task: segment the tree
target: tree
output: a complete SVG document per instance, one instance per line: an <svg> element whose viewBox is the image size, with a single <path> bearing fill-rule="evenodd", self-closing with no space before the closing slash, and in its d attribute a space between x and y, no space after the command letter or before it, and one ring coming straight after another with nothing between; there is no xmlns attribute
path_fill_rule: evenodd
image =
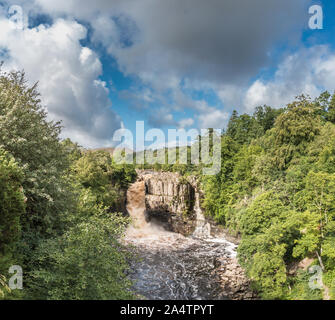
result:
<svg viewBox="0 0 335 320"><path fill-rule="evenodd" d="M15 161L13 157L9 155L9 153L0 149L0 275L6 273L14 258L18 240L20 239L21 229L20 219L25 213L25 200L21 185L23 178L22 172Z"/></svg>
<svg viewBox="0 0 335 320"><path fill-rule="evenodd" d="M7 280L6 277L0 274L0 299L1 299L5 298L6 294L11 293L11 289L9 288L7 284Z"/></svg>
<svg viewBox="0 0 335 320"><path fill-rule="evenodd" d="M20 218L25 212L24 196L21 185L23 178L22 172L19 168L13 157L10 156L9 153L0 149L0 253L4 253L5 247L18 240L20 232Z"/></svg>
<svg viewBox="0 0 335 320"><path fill-rule="evenodd" d="M0 76L0 275L8 270L7 262L12 258L15 263L24 266L26 287L23 294L25 299L126 299L132 296L129 290L130 284L126 277L129 256L119 241L129 220L111 211L114 203L124 203L124 195L128 185L137 177L133 166L116 165L108 153L86 153L76 144L68 140L60 141L61 124L47 121L47 115L40 101L36 85L28 86L23 72L12 72L7 74L2 72ZM4 276L0 276L0 295L3 295L6 289Z"/></svg>
<svg viewBox="0 0 335 320"><path fill-rule="evenodd" d="M276 118L285 110L281 109L274 109L269 106L265 105L264 106L260 106L256 108L256 111L255 111L253 116L256 120L259 125L263 128L263 133L264 133L268 130L270 130L274 126Z"/></svg>
<svg viewBox="0 0 335 320"><path fill-rule="evenodd" d="M251 269L250 267L249 275L252 280L257 282L260 286L262 293L263 298L268 299L279 299L284 297L287 290L287 286L285 286L287 279L286 270L286 266L283 257L286 251L286 244L279 244L281 245L276 245L271 248L271 251L265 252L257 252L253 257L253 261Z"/></svg>
<svg viewBox="0 0 335 320"><path fill-rule="evenodd" d="M294 156L299 156L305 154L308 144L315 139L315 137L319 134L321 127L320 117L316 115L313 105L309 98L301 95L298 100L288 105L287 110L278 117L270 136L273 136L273 145L275 160L276 163L280 169L285 169Z"/></svg>
<svg viewBox="0 0 335 320"><path fill-rule="evenodd" d="M111 156L108 152L101 151L93 152L90 151L85 153L77 160L72 164L72 175L75 188L79 193L79 197L86 195L88 191L95 199L96 204L100 204L111 209L112 211L121 209L125 191L131 183L135 180L137 175L134 166L125 164L121 165L115 164Z"/></svg>
<svg viewBox="0 0 335 320"><path fill-rule="evenodd" d="M307 254L316 254L317 257L323 270L326 270L322 258L323 254L333 259L333 251L329 244L334 242L332 237L333 235L335 224L335 205L334 201L335 187L335 174L331 174L320 172L310 172L306 178L306 188L300 195L303 199L307 210L304 214L305 220L301 227L301 231L302 235L301 239L297 240L297 244L294 250L294 256L304 256ZM326 243L326 251L324 252L323 247Z"/></svg>
<svg viewBox="0 0 335 320"><path fill-rule="evenodd" d="M239 144L249 143L252 139L262 135L263 131L262 127L257 122L254 117L247 114L245 114L238 116L238 112L234 111L228 124L227 135L235 140Z"/></svg>
<svg viewBox="0 0 335 320"><path fill-rule="evenodd" d="M280 219L282 215L286 210L285 206L282 202L273 191L269 191L262 194L256 198L248 208L245 213L241 218L241 227L243 234L248 235L260 233L264 232L266 230L273 224L274 220Z"/></svg>
<svg viewBox="0 0 335 320"><path fill-rule="evenodd" d="M30 238L29 242L33 241L37 242L40 236L49 236L55 234L59 228L60 215L67 211L69 202L68 198L69 192L63 177L64 172L68 164L65 150L60 143L59 135L61 128L60 123L56 123L47 121L47 115L41 104L37 90L37 85L28 86L24 72L12 72L7 74L2 72L0 76L0 146L5 150L10 152L16 160L23 173L22 187L27 198L26 207L27 214L23 218L22 224L24 231L24 235Z"/></svg>
<svg viewBox="0 0 335 320"><path fill-rule="evenodd" d="M133 298L130 288L131 283L125 275L128 268L127 259L128 255L119 242L119 238L123 233L128 221L124 218L116 214L106 215L102 209L99 215L93 216L73 227L60 238L49 240L40 246L36 254L39 267L31 273L30 286L33 297L37 299L68 300L120 300Z"/></svg>
<svg viewBox="0 0 335 320"><path fill-rule="evenodd" d="M327 109L326 117L327 121L329 121L335 124L335 92L331 97L331 98L328 104ZM328 92L329 98L330 96Z"/></svg>

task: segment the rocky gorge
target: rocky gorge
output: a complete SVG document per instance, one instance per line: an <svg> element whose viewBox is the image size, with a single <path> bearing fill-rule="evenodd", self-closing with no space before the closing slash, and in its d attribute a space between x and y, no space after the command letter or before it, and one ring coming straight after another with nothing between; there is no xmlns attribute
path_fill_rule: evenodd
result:
<svg viewBox="0 0 335 320"><path fill-rule="evenodd" d="M235 300L252 299L256 297L250 288L250 283L236 259L237 239L227 237L226 233L212 222L205 218L201 205L202 193L197 180L193 177L183 177L176 173L147 171L138 171L138 180L128 189L127 200L127 210L132 220L132 224L128 230L124 241L135 249L140 259L132 262L132 272L130 276L134 283L134 291L144 299L167 299L176 300L183 299L187 300L194 299L231 299Z"/></svg>

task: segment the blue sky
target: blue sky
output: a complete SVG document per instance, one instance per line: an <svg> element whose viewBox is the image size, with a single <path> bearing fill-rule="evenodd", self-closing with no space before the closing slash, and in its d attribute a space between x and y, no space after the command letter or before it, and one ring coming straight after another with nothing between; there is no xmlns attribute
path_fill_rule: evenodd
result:
<svg viewBox="0 0 335 320"><path fill-rule="evenodd" d="M146 129L161 128L166 132L168 128L225 128L233 108L240 113L252 113L256 106L266 104L276 107L283 107L298 95L304 93L314 97L324 90L335 91L335 1L291 0L137 0L98 0L94 2L86 0L61 0L57 1L37 0L2 1L0 16L0 48L6 69L24 69L30 82L38 81L43 103L48 110L50 119L63 121L64 128L63 137L68 136L86 147L113 146L112 134L122 126L135 132L136 121L145 121ZM307 26L311 15L307 11L311 5L321 5L323 10L323 30L312 30ZM14 29L7 9L16 4L22 8L24 25L22 29Z"/></svg>

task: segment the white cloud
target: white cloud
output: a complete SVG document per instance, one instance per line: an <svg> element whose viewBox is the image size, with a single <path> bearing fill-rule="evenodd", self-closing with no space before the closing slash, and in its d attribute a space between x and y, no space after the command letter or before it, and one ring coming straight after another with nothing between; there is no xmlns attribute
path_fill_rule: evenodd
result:
<svg viewBox="0 0 335 320"><path fill-rule="evenodd" d="M181 79L186 77L214 83L240 83L266 65L269 59L268 53L277 40L298 40L305 21L305 8L310 0L305 0L298 3L287 0L262 0L244 1L242 6L239 0L213 0L207 1L199 0L185 1L175 0L165 1L147 0L137 1L125 0L121 3L115 0L109 9L109 14L125 13L138 27L139 32L132 35L133 45L121 48L112 43L104 42L109 48L109 52L116 57L123 71L129 74L136 74L144 81L160 89L174 87L179 84ZM99 1L100 7L106 6L106 1Z"/></svg>
<svg viewBox="0 0 335 320"><path fill-rule="evenodd" d="M217 86L214 89L218 97L222 102L224 105L226 109L230 110L236 108L237 108L242 105L242 99L244 92L244 91L243 87L236 85L231 85L227 84L229 85Z"/></svg>
<svg viewBox="0 0 335 320"><path fill-rule="evenodd" d="M320 93L326 90L332 93L335 89L335 52L325 45L318 45L308 48L302 48L293 54L287 56L278 66L273 76L265 81L262 77L255 80L250 86L226 85L216 87L216 93L227 110L226 106L230 109L235 109L241 113L245 112L249 113L253 113L255 107L266 104L276 108L284 107L295 99L298 95L307 94L313 98L317 97Z"/></svg>
<svg viewBox="0 0 335 320"><path fill-rule="evenodd" d="M215 129L223 129L226 125L229 119L229 113L225 112L225 111L212 108L212 109L208 110L208 114L203 114L199 116L198 115L199 125L201 129L204 129L212 128Z"/></svg>
<svg viewBox="0 0 335 320"><path fill-rule="evenodd" d="M183 128L190 127L194 125L194 119L190 118L185 118L187 119L183 119L178 122L178 126L179 128Z"/></svg>
<svg viewBox="0 0 335 320"><path fill-rule="evenodd" d="M163 108L161 108L156 110L150 110L152 111L148 114L150 126L151 125L155 127L160 127L168 125L170 126L174 126L177 124L176 123L172 114L167 112L167 110Z"/></svg>
<svg viewBox="0 0 335 320"><path fill-rule="evenodd" d="M297 95L303 94L307 94L314 98L318 96L322 91L326 90L333 92L335 88L335 53L331 51L327 46L316 46L308 49L302 49L298 52L289 56L279 65L273 78L267 81L258 79L246 90L244 98L244 107L247 112L253 111L254 108L260 105L267 104L273 107L283 107L294 100Z"/></svg>
<svg viewBox="0 0 335 320"><path fill-rule="evenodd" d="M267 96L269 93L269 88L259 80L256 80L248 90L246 94L244 103L248 111L252 111L255 107L260 105L265 104L268 97Z"/></svg>
<svg viewBox="0 0 335 320"><path fill-rule="evenodd" d="M181 82L190 79L190 83L203 83L217 91L219 97L224 100L226 111L230 110L233 103L236 109L243 104L243 90L235 89L240 87L244 88L251 77L268 64L271 50L278 41L298 41L305 23L307 8L311 0L296 1L286 0L262 0L244 1L242 6L240 1L232 0L184 0L157 1L153 0L98 0L94 1L82 0L34 0L35 6L40 6L41 10L55 17L63 14L90 22L93 28L93 40L102 43L117 60L120 70L127 75L135 75L155 92L156 101L161 103L159 96L167 92L179 91ZM199 117L204 118L211 109L203 103L194 102L188 106L201 113ZM249 95L253 103L257 103L265 94L258 91L261 87L260 83L249 91ZM172 108L184 108L175 100L174 106L166 108L166 121L172 123L170 116ZM215 114L219 116L217 123L221 122L225 113L221 110L214 109ZM129 45L124 45L124 39L128 40ZM156 104L162 107L162 103Z"/></svg>
<svg viewBox="0 0 335 320"><path fill-rule="evenodd" d="M8 50L9 55L5 60L5 69L24 69L30 82L39 81L39 90L42 96L42 102L47 107L50 120L62 120L65 127L62 135L69 136L84 146L95 146L108 145L115 129L120 128L120 119L111 109L111 102L108 97L109 93L105 83L99 80L102 70L102 66L97 56L91 49L81 46L80 40L86 38L86 28L74 21L59 19L50 27L41 26L30 29L16 30L11 27L7 19L1 18L0 23L0 47Z"/></svg>
<svg viewBox="0 0 335 320"><path fill-rule="evenodd" d="M296 2L289 0L255 0L244 3L242 8L240 2L235 0L187 1L173 0L169 1L143 0L98 0L93 2L85 0L38 0L32 1L19 0L15 2L29 3L36 11L37 5L45 12L56 18L65 13L70 20L74 17L90 22L93 29L92 40L103 44L111 55L115 57L122 72L137 76L141 85L130 92L123 92L137 109L148 113L149 120L156 125L175 125L180 127L194 125L196 119L200 128L222 128L228 122L228 111L234 108L241 112L252 112L255 106L266 104L276 107L284 106L302 92L316 97L324 88L333 91L335 87L335 56L327 47L318 46L308 49L302 49L295 54L286 57L278 67L274 77L268 80L259 77L248 87L248 82L261 68L267 66L273 47L278 41L289 40L297 44L306 19L306 8L311 0ZM108 143L108 138L113 128L119 126L119 121L109 108L108 92L104 83L97 80L102 71L100 61L93 52L80 46L79 40L86 36L86 30L77 23L58 20L57 24L46 30L25 30L26 39L19 38L17 46L1 38L0 42L12 47L13 63L24 67L36 80L40 79L41 88L48 102L50 111L56 118L62 116L75 135L82 141L92 143ZM182 91L182 82L188 90L214 90L225 108L211 106L206 100L193 100ZM195 113L193 119L174 120L174 111L191 110ZM152 110L151 105L159 106ZM48 84L43 88L43 82Z"/></svg>

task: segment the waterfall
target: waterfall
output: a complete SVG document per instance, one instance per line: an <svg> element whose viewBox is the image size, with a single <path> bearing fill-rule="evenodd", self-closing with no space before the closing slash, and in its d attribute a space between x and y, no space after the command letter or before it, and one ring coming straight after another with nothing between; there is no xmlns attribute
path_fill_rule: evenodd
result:
<svg viewBox="0 0 335 320"><path fill-rule="evenodd" d="M210 223L207 222L204 215L203 216L202 210L200 204L200 195L196 191L195 196L195 204L194 209L196 216L196 227L193 236L197 238L210 238L211 236L211 227Z"/></svg>
<svg viewBox="0 0 335 320"><path fill-rule="evenodd" d="M145 201L146 191L145 181L138 181L131 186L128 190L127 195L127 210L130 216L131 220L131 224L128 228L126 235L127 238L132 238L132 239L158 236L165 232L164 228L158 225L147 222L146 215L146 205Z"/></svg>
<svg viewBox="0 0 335 320"><path fill-rule="evenodd" d="M157 300L163 299L172 300L200 300L223 299L243 295L246 280L241 281L234 273L237 268L233 267L233 275L229 275L229 281L225 280L224 269L228 265L233 266L234 261L233 257L236 253L236 248L223 237L211 237L211 226L206 220L202 212L199 193L195 192L194 212L196 216L196 227L192 236L186 237L181 234L167 231L160 225L160 221L153 220L148 222L146 218L147 198L146 179L141 179L129 187L127 194L127 209L132 221L123 240L126 245L135 250L139 259L131 260L131 271L129 276L134 282L133 290L143 298Z"/></svg>
<svg viewBox="0 0 335 320"><path fill-rule="evenodd" d="M127 195L127 209L132 220L132 224L134 228L142 229L148 226L145 216L145 185L144 181L134 183L128 190Z"/></svg>

